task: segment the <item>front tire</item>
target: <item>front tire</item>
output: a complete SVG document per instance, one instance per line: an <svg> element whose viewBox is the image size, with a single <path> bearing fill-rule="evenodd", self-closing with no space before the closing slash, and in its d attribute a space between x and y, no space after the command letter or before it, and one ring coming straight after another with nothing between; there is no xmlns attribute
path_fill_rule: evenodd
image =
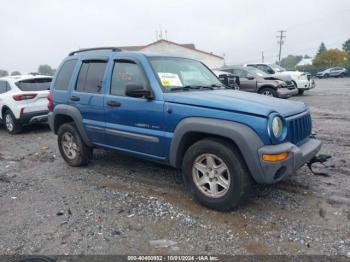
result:
<svg viewBox="0 0 350 262"><path fill-rule="evenodd" d="M88 147L84 142L81 137L74 123L66 123L61 125L58 131L58 144L59 150L64 160L71 166L76 167L86 165L88 164L92 156L92 148Z"/></svg>
<svg viewBox="0 0 350 262"><path fill-rule="evenodd" d="M248 170L239 152L234 148L228 145L227 141L219 139L213 138L211 139L204 139L192 145L185 153L182 169L184 175L185 181L194 197L202 204L207 207L216 210L225 211L230 210L235 208L245 200L251 188L251 178Z"/></svg>
<svg viewBox="0 0 350 262"><path fill-rule="evenodd" d="M17 120L13 114L10 110L7 110L4 115L4 121L5 127L8 132L8 133L13 134L17 134L21 132L22 131L22 127L20 123Z"/></svg>
<svg viewBox="0 0 350 262"><path fill-rule="evenodd" d="M298 95L303 95L304 94L304 90L300 89L298 89Z"/></svg>

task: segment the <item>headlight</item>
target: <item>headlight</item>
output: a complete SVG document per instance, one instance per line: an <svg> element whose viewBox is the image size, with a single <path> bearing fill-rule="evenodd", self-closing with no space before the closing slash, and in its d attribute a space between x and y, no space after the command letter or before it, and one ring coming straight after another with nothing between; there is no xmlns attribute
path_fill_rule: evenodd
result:
<svg viewBox="0 0 350 262"><path fill-rule="evenodd" d="M283 117L276 113L272 113L269 118L268 123L268 131L272 142L276 144L281 142L284 141L287 136L287 131L288 133L287 126L287 125Z"/></svg>
<svg viewBox="0 0 350 262"><path fill-rule="evenodd" d="M272 127L273 135L277 138L281 137L283 129L283 123L280 117L279 116L275 116L272 121Z"/></svg>

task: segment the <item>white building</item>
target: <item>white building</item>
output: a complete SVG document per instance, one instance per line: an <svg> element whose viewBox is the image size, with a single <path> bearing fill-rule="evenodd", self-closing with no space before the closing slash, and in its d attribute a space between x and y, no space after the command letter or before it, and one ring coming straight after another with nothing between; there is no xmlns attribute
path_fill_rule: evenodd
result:
<svg viewBox="0 0 350 262"><path fill-rule="evenodd" d="M303 58L295 67L308 65L312 65L313 58Z"/></svg>
<svg viewBox="0 0 350 262"><path fill-rule="evenodd" d="M216 68L220 67L224 65L224 57L216 55L215 54L196 49L194 44L179 44L166 40L162 39L147 45L143 46L130 46L118 47L124 50L133 51L139 51L155 53L163 54L167 54L181 56L198 60L204 63L210 68Z"/></svg>

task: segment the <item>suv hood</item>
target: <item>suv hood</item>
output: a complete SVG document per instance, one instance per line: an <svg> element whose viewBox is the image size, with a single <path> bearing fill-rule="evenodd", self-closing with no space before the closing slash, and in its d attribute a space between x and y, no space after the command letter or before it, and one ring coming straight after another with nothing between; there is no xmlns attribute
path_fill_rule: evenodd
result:
<svg viewBox="0 0 350 262"><path fill-rule="evenodd" d="M302 102L290 101L282 99L269 97L261 95L241 91L229 90L211 90L209 91L188 91L173 93L164 93L164 98L166 102L191 105L196 106L218 109L220 110L235 111L267 117L272 112L276 112L285 117L301 113L307 109L306 105Z"/></svg>

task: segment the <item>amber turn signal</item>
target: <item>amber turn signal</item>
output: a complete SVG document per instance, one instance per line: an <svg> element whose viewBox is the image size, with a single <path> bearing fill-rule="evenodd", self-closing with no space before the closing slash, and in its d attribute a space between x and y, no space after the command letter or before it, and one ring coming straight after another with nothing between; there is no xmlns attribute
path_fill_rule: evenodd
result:
<svg viewBox="0 0 350 262"><path fill-rule="evenodd" d="M273 162L285 160L288 156L288 153L284 152L285 153L275 154L263 154L263 160L266 161Z"/></svg>

